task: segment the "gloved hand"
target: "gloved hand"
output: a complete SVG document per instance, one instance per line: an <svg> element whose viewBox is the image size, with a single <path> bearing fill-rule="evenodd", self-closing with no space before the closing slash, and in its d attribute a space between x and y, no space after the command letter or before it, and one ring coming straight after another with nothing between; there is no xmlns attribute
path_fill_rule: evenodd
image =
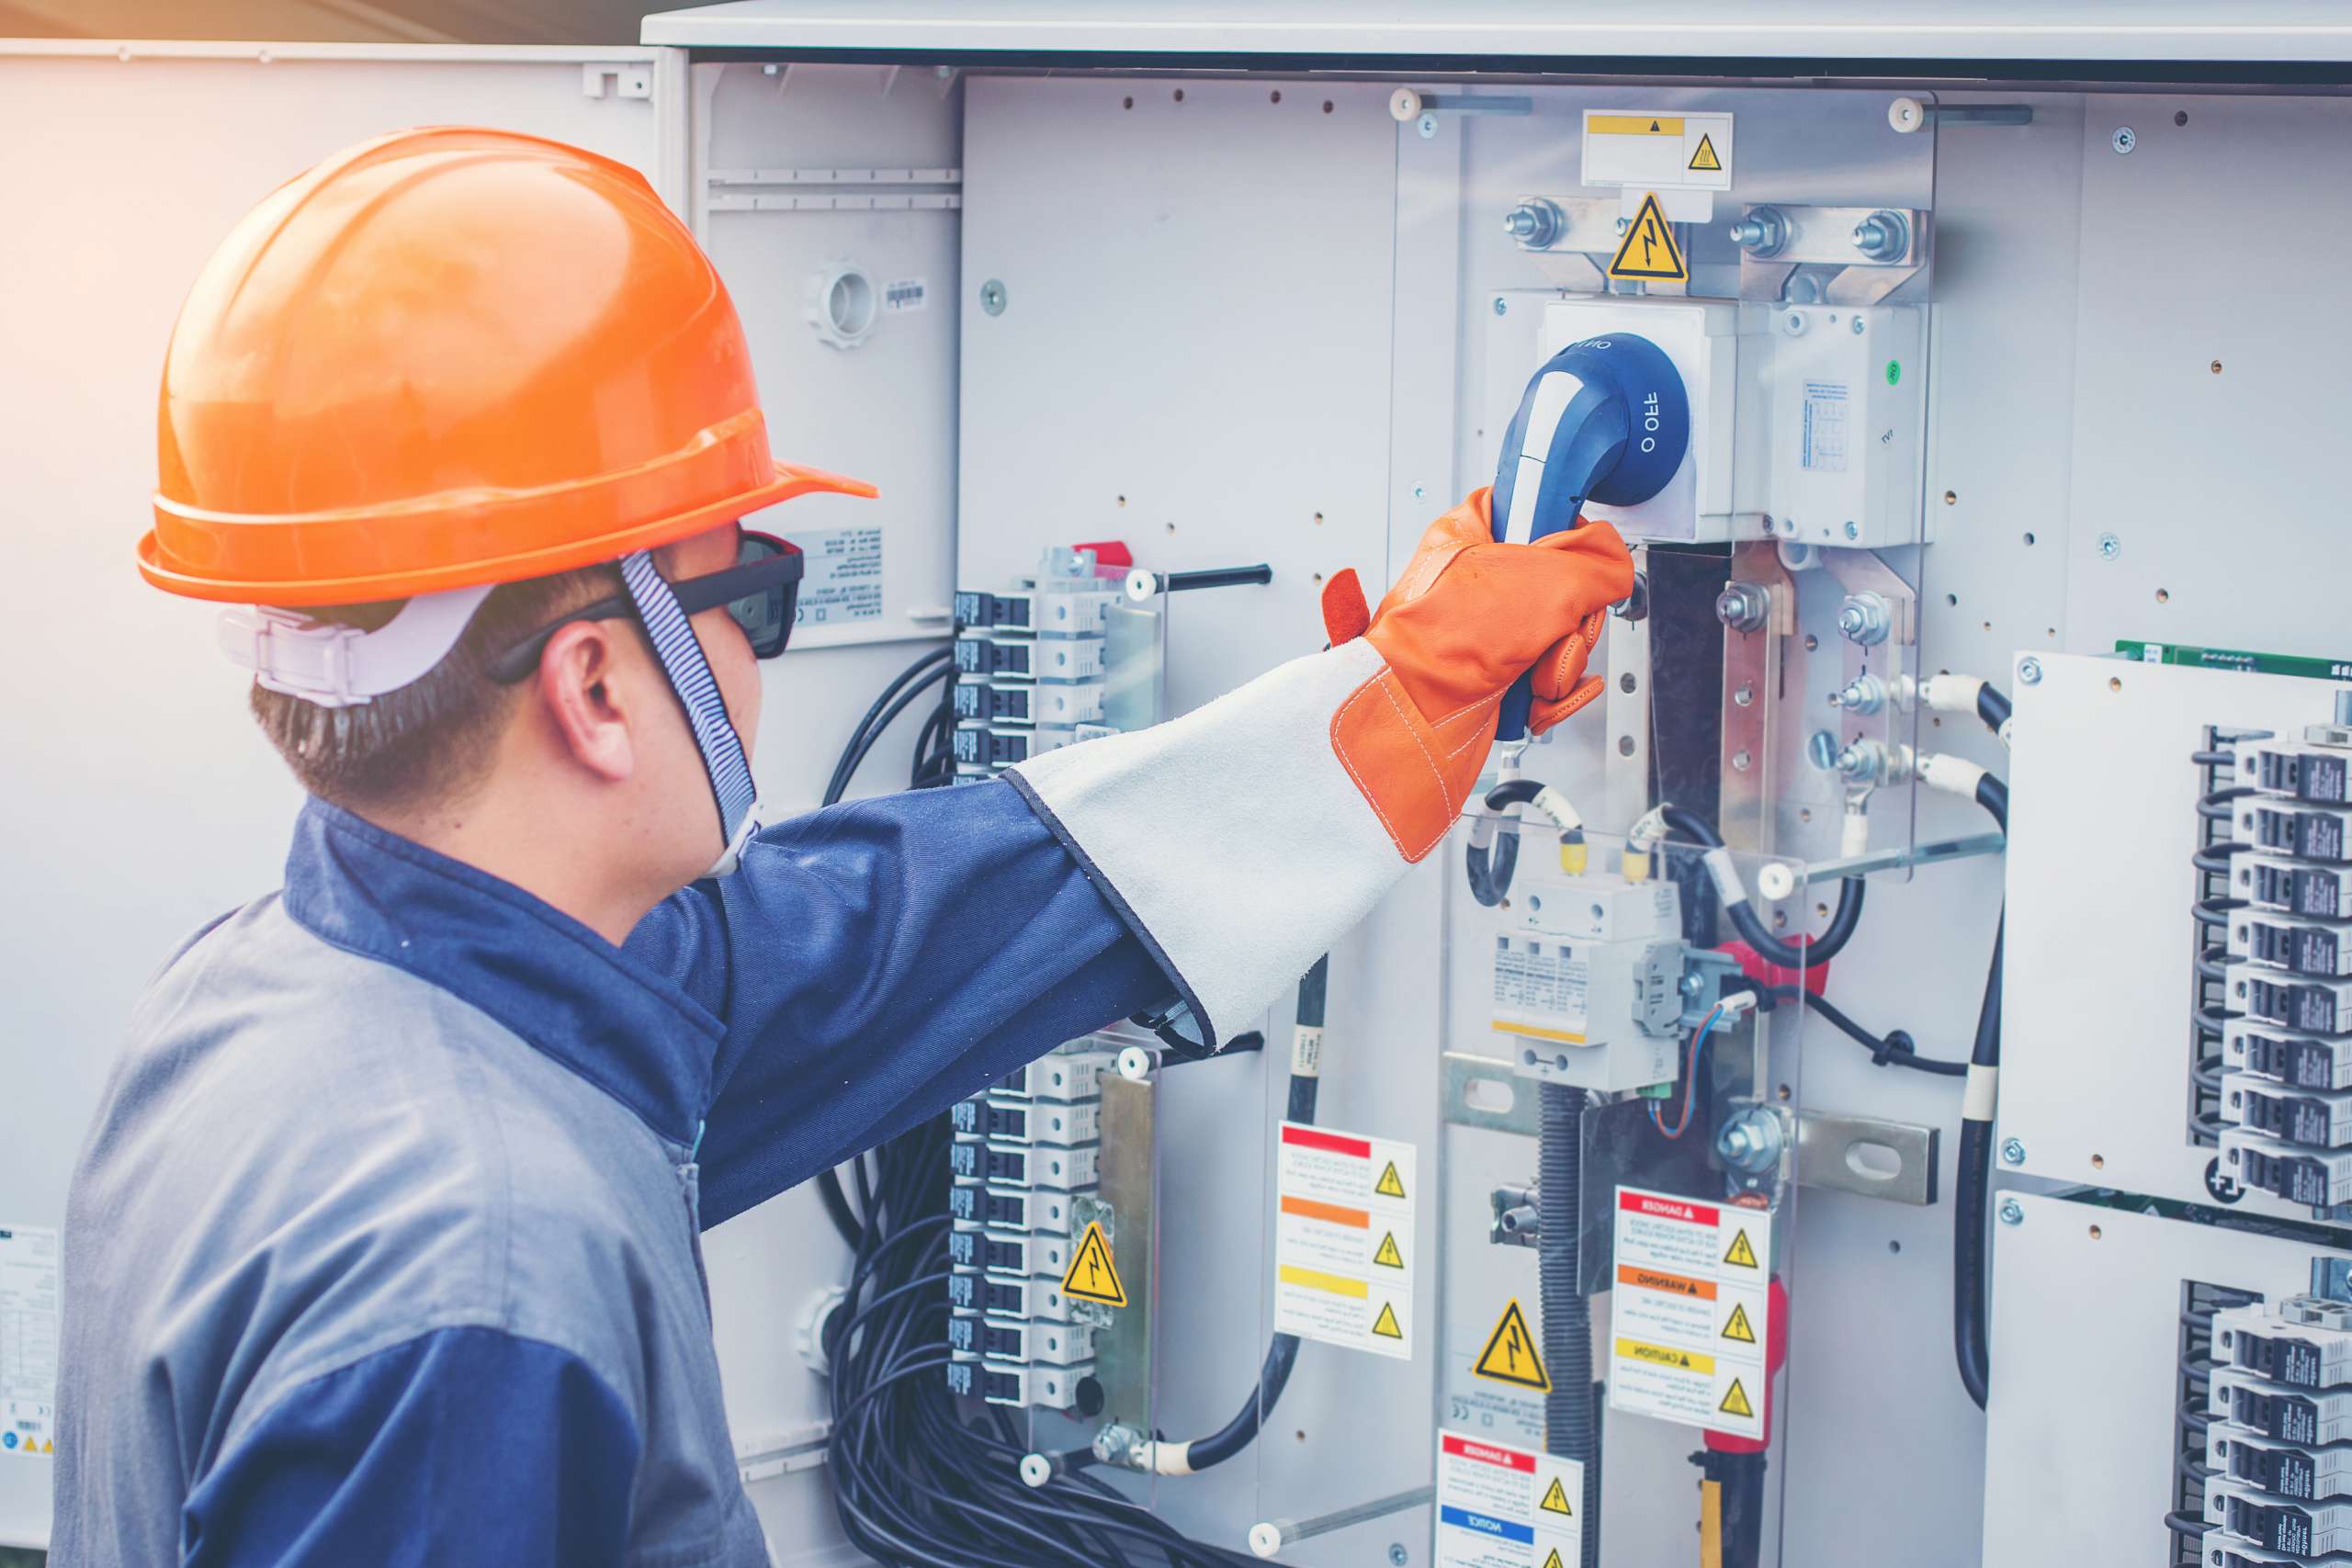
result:
<svg viewBox="0 0 2352 1568"><path fill-rule="evenodd" d="M1608 606L1631 593L1634 581L1630 554L1612 527L1597 522L1523 546L1492 541L1488 490L1481 488L1430 526L1375 615L1366 615L1363 592L1351 569L1331 577L1322 596L1326 626L1334 649L1363 634L1385 664L1340 707L1330 725L1333 749L1407 861L1418 862L1444 837L1485 764L1503 694L1521 672L1533 667L1535 697L1528 731L1540 735L1587 705L1603 687L1585 668L1605 626Z"/></svg>
<svg viewBox="0 0 2352 1568"><path fill-rule="evenodd" d="M1606 525L1591 524L1529 546L1492 543L1484 490L1434 525L1374 615L1351 573L1337 574L1322 602L1331 649L1285 664L1183 716L1147 730L1062 748L1021 763L1007 775L1091 872L1095 885L1160 961L1193 1018L1185 1032L1207 1044L1253 1027L1261 1011L1442 840L1484 764L1503 694L1521 672L1536 666L1534 728L1558 723L1599 691L1584 669L1609 604L1631 593L1634 574L1625 547Z"/></svg>

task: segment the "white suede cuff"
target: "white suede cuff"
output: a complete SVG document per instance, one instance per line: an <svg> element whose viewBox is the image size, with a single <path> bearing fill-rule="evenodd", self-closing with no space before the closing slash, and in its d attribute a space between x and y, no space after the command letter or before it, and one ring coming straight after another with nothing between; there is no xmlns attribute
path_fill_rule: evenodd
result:
<svg viewBox="0 0 2352 1568"><path fill-rule="evenodd" d="M1177 982L1211 1043L1243 1031L1331 944L1362 919L1408 866L1334 753L1329 728L1340 703L1383 667L1378 651L1362 639L1286 664L1184 716L1149 729L1057 750L1012 769L1013 781L1084 863Z"/></svg>

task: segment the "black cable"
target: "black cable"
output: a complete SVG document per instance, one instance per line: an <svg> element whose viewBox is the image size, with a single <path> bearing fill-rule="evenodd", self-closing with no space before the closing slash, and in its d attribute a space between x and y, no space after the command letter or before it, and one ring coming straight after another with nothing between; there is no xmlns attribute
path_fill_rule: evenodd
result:
<svg viewBox="0 0 2352 1568"><path fill-rule="evenodd" d="M1988 682L1980 684L1976 696L1976 711L1983 723L1997 736L2010 720L2013 709L2009 697Z"/></svg>
<svg viewBox="0 0 2352 1568"><path fill-rule="evenodd" d="M845 754L845 768L838 772L824 805L838 803L873 748L896 719L932 685L942 681L952 682L956 672L951 663L944 663L921 674L891 701L874 726L858 739L853 750Z"/></svg>
<svg viewBox="0 0 2352 1568"><path fill-rule="evenodd" d="M1782 942L1768 931L1746 897L1724 907L1742 940L1763 959L1781 967L1800 970L1832 960L1850 940L1860 922L1866 888L1862 876L1842 877L1838 901L1822 932L1800 945ZM1724 849L1724 842L1713 825L1682 807L1666 804L1659 808L1660 818L1669 830L1710 852Z"/></svg>
<svg viewBox="0 0 2352 1568"><path fill-rule="evenodd" d="M1985 1105L1975 1105L1978 1069L1988 1075L1997 1072L2000 1041L2002 959L2006 916L1997 926L1971 1056L1971 1104L1964 1106L1961 1130L1954 1229L1954 1354L1964 1388L1980 1409L1986 1404L1989 1383L1986 1256L1990 1198L1994 1108L1988 1082ZM1987 773L1977 782L1976 799L2006 833L2008 793L2003 782Z"/></svg>
<svg viewBox="0 0 2352 1568"><path fill-rule="evenodd" d="M885 687L854 728L825 791L824 805L836 803L845 790L854 766L850 760L871 731L876 730L876 718L907 684L933 666L953 660L953 647L939 647L922 654Z"/></svg>
<svg viewBox="0 0 2352 1568"><path fill-rule="evenodd" d="M1918 1056L1912 1038L1905 1030L1890 1030L1884 1037L1873 1035L1825 997L1802 990L1795 986L1777 986L1765 988L1776 1001L1801 1000L1807 1010L1821 1017L1871 1052L1874 1066L1904 1067L1935 1076L1965 1077L1969 1064Z"/></svg>
<svg viewBox="0 0 2352 1568"><path fill-rule="evenodd" d="M1589 1097L1585 1089L1548 1081L1540 1086L1538 1166L1539 1246L1538 1261L1543 1352L1552 1388L1544 1396L1545 1451L1583 1462L1583 1568L1596 1568L1600 1561L1600 1418L1593 1379L1590 1303L1580 1289L1581 1122Z"/></svg>

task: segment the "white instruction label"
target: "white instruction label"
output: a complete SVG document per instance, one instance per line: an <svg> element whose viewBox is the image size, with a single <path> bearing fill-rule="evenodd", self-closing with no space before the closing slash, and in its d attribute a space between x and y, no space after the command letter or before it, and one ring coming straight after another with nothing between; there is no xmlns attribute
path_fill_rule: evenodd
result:
<svg viewBox="0 0 2352 1568"><path fill-rule="evenodd" d="M1585 1500L1582 1462L1441 1430L1436 1470L1436 1520L1433 1559L1437 1568L1579 1568Z"/></svg>
<svg viewBox="0 0 2352 1568"><path fill-rule="evenodd" d="M1418 1260L1413 1213L1418 1179L1413 1145L1285 1122L1281 1128L1276 1241L1275 1331L1408 1360L1412 1355L1412 1282Z"/></svg>
<svg viewBox="0 0 2352 1568"><path fill-rule="evenodd" d="M53 1228L0 1225L0 1457L54 1453L55 1390L60 1345L60 1234Z"/></svg>
<svg viewBox="0 0 2352 1568"><path fill-rule="evenodd" d="M927 278L916 277L894 280L886 284L883 292L883 310L888 313L904 313L925 310L928 304Z"/></svg>
<svg viewBox="0 0 2352 1568"><path fill-rule="evenodd" d="M1729 114L1648 113L1634 111L1584 111L1582 185L1634 186L1652 192L1677 188L1727 192L1732 183L1734 117Z"/></svg>
<svg viewBox="0 0 2352 1568"><path fill-rule="evenodd" d="M1695 1201L1674 1194L1620 1187L1615 1218L1611 1408L1743 1438L1762 1438L1767 1382L1772 1215L1769 1210Z"/></svg>
<svg viewBox="0 0 2352 1568"><path fill-rule="evenodd" d="M805 573L798 594L796 626L805 626L879 619L883 613L883 529L877 525L828 530L797 531L790 537L806 554Z"/></svg>
<svg viewBox="0 0 2352 1568"><path fill-rule="evenodd" d="M1841 473L1847 471L1849 389L1844 383L1808 380L1804 385L1801 416L1801 466L1807 470Z"/></svg>

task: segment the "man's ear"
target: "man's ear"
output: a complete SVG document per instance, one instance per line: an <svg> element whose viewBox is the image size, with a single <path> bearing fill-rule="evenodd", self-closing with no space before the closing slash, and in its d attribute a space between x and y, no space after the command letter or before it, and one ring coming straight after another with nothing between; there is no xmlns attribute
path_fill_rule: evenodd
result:
<svg viewBox="0 0 2352 1568"><path fill-rule="evenodd" d="M557 735L576 762L602 780L616 783L628 778L635 766L635 740L630 725L639 716L630 711L616 666L619 649L613 631L626 623L592 620L568 623L547 642L533 684Z"/></svg>

